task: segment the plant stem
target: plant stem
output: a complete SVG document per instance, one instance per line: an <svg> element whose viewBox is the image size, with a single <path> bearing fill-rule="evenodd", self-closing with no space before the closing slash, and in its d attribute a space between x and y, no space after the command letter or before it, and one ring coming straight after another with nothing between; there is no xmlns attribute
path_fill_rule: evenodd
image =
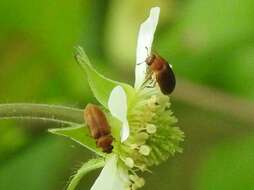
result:
<svg viewBox="0 0 254 190"><path fill-rule="evenodd" d="M71 179L70 183L67 188L67 190L74 190L77 186L82 177L91 171L92 171L99 168L103 167L104 165L105 164L103 159L99 158L98 159L94 159L87 161L89 162L84 163L82 167L78 170L76 174L74 174L72 179Z"/></svg>
<svg viewBox="0 0 254 190"><path fill-rule="evenodd" d="M41 120L50 121L67 124L80 124L84 123L83 114L83 110L69 107L53 105L40 104L18 103L15 103L11 104L0 104L0 120L3 119L37 119Z"/></svg>

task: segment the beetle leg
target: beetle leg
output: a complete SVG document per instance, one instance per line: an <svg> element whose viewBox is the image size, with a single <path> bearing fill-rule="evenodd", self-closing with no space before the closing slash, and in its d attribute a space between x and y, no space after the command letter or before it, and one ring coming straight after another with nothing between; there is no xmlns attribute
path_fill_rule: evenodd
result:
<svg viewBox="0 0 254 190"><path fill-rule="evenodd" d="M144 81L141 86L144 87L145 87L148 82L151 81L152 77L152 73L148 67L146 71L146 76L144 80Z"/></svg>
<svg viewBox="0 0 254 190"><path fill-rule="evenodd" d="M146 62L144 61L138 63L135 65L140 65Z"/></svg>
<svg viewBox="0 0 254 190"><path fill-rule="evenodd" d="M156 80L151 80L151 81L148 86L147 84L145 87L148 88L154 88L156 85Z"/></svg>

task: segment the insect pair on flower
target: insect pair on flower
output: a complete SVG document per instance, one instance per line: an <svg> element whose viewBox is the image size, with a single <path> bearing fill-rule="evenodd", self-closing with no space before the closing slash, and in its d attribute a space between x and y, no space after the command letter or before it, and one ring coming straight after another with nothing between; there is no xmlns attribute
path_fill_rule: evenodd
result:
<svg viewBox="0 0 254 190"><path fill-rule="evenodd" d="M148 54L149 50L146 45L147 55L146 60L136 65L147 64L146 78L142 84L141 88L154 88L157 82L162 93L168 96L174 90L175 86L175 77L171 65L169 65L167 61L157 54L154 53ZM95 138L97 146L102 148L103 152L110 153L113 148L112 144L113 140L112 135L110 135L110 127L105 116L98 106L88 104L85 109L85 120L90 130L91 136ZM151 83L148 87L147 83ZM141 30L142 33L142 27Z"/></svg>
<svg viewBox="0 0 254 190"><path fill-rule="evenodd" d="M153 38L158 22L160 9L157 7L151 9L149 18L140 26L138 37L134 88L127 84L111 80L98 73L92 66L87 56L81 47L77 48L76 58L78 62L85 71L88 79L89 85L95 97L103 107L90 104L87 105L84 112L85 126L76 126L66 129L59 129L51 130L51 132L68 137L95 152L99 157L84 164L74 177L67 190L73 190L82 176L93 168L94 169L104 166L99 176L90 190L99 190L103 189L112 190L135 190L142 187L145 182L143 178L139 176L141 172L148 171L150 166L157 165L166 160L171 156L178 152L182 151L179 145L184 138L184 134L179 128L174 126L177 121L170 109L169 95L173 90L175 86L175 78L171 68L165 60L158 55L151 53Z"/></svg>

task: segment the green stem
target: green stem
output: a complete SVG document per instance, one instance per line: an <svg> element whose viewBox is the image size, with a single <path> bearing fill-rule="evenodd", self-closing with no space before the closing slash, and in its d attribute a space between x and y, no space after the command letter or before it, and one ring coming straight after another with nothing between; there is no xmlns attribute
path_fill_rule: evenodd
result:
<svg viewBox="0 0 254 190"><path fill-rule="evenodd" d="M90 160L84 164L83 165L77 172L73 177L70 183L67 188L67 190L74 190L77 186L79 183L79 182L83 176L89 172L99 168L103 167L105 163L103 159L99 158L98 159L94 159Z"/></svg>
<svg viewBox="0 0 254 190"><path fill-rule="evenodd" d="M69 124L80 124L84 123L83 114L83 110L69 107L53 105L39 104L17 103L13 103L15 104L0 104L0 120L5 119L36 119L48 121L52 121L60 123Z"/></svg>

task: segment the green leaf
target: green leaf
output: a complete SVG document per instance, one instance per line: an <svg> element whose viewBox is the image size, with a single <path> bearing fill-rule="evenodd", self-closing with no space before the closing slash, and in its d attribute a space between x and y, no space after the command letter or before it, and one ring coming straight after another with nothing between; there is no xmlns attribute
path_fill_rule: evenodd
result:
<svg viewBox="0 0 254 190"><path fill-rule="evenodd" d="M105 107L108 108L108 99L113 88L119 85L123 87L127 95L128 99L128 100L132 99L134 92L134 87L133 89L130 85L123 83L114 81L105 77L96 71L92 66L87 55L81 47L77 47L75 56L77 61L80 65L85 71L87 75L89 84L92 91L97 100Z"/></svg>
<svg viewBox="0 0 254 190"><path fill-rule="evenodd" d="M99 168L103 167L105 163L104 164L104 159L98 158L96 159L92 159L82 165L82 167L75 173L77 174L74 174L67 188L67 190L74 190L77 186L82 177L89 172Z"/></svg>
<svg viewBox="0 0 254 190"><path fill-rule="evenodd" d="M83 125L80 125L78 126L63 128L49 129L49 133L50 132L54 134L63 136L69 138L74 141L78 143L99 155L104 157L106 155L100 149L96 147L96 144L95 139L93 139L90 135L88 128Z"/></svg>

